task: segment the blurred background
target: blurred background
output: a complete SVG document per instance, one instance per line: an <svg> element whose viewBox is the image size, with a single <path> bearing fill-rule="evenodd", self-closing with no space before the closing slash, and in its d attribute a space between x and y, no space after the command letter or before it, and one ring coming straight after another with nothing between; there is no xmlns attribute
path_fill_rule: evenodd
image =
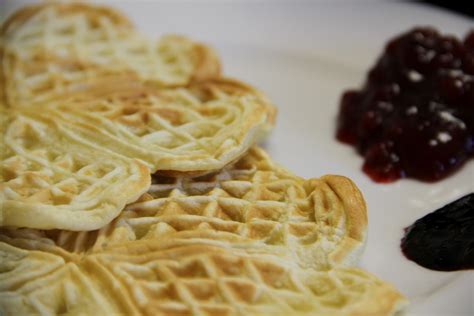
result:
<svg viewBox="0 0 474 316"><path fill-rule="evenodd" d="M439 0L435 1L420 1L423 3L435 6L456 12L467 16L474 17L474 6L469 6L468 7L467 2L459 1L442 1Z"/></svg>
<svg viewBox="0 0 474 316"><path fill-rule="evenodd" d="M434 0L430 1L405 1L408 2L418 2L424 4L438 7L443 9L474 18L474 6L469 6L467 1L453 1ZM31 1L17 0L0 0L0 19L10 12L12 7L14 3L23 2L29 2ZM189 3L191 2L208 3L217 2L210 0L176 0L173 2L185 2ZM172 2L174 1L168 0L139 0L135 2ZM227 0L222 2L243 2L238 0ZM311 1L304 1L307 2L327 2L329 1L316 0ZM251 1L254 2L270 2L270 1L261 0L262 1ZM352 0L345 0L339 2L348 2ZM283 2L282 1L277 1L271 1L272 2ZM287 3L291 1L286 0ZM361 1L357 0L359 2L365 2Z"/></svg>

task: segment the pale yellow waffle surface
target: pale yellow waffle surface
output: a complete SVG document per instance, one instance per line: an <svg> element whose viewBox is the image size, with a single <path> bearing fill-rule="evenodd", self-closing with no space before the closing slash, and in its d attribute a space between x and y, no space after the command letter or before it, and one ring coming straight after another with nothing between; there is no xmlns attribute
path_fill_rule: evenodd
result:
<svg viewBox="0 0 474 316"><path fill-rule="evenodd" d="M76 315L94 314L107 315L119 313L129 315L332 315L392 315L405 301L392 287L360 269L336 267L322 272L298 267L291 259L269 254L250 255L246 250L208 244L205 240L181 243L173 239L126 242L102 251L79 256L37 241L26 240L21 247L11 245L22 241L3 239L7 242L0 242L0 311L6 315L41 313L45 315L67 314Z"/></svg>
<svg viewBox="0 0 474 316"><path fill-rule="evenodd" d="M89 87L81 93L70 94L40 107L21 107L15 110L7 109L2 111L6 124L2 124L2 155L0 165L2 170L0 226L11 226L50 229L91 230L104 226L117 216L126 203L133 202L147 190L150 182L149 172L158 170L162 173L191 175L207 173L219 169L241 157L249 148L273 126L274 111L264 98L250 88L236 82L220 80L197 84L186 88L156 89L137 84L116 80L111 84Z"/></svg>
<svg viewBox="0 0 474 316"><path fill-rule="evenodd" d="M139 79L155 86L183 86L191 82L217 78L221 72L218 60L212 49L179 36L164 36L158 40L151 40L137 33L133 28L127 18L110 8L84 4L49 3L22 8L4 23L1 30L2 64L1 76L4 82L3 93L8 106L28 105L51 98L55 93L79 89L83 84L100 77L110 77L124 73L133 74Z"/></svg>
<svg viewBox="0 0 474 316"><path fill-rule="evenodd" d="M195 178L155 176L150 190L137 202L130 205L110 224L93 232L70 232L69 231L0 228L0 313L5 315L34 314L54 315L59 314L83 315L87 314L172 315L391 315L405 303L403 297L389 285L360 269L340 267L357 259L364 242L367 222L364 203L357 188L346 178L334 176L304 180L275 165L262 150L252 149L245 157L218 173ZM51 182L48 178L52 173L34 160L18 163L32 168L31 175L39 176L27 187L36 201ZM42 154L60 168L71 165L69 156L55 157L53 149L43 154L41 149L25 143L19 151L26 149L42 162ZM38 127L39 121L30 122L37 128L24 128L13 123L29 119L18 116L10 126L14 135L28 133L28 140L49 136ZM89 176L91 171L77 165L74 157L72 165L79 166L78 179ZM19 169L12 168L1 174L11 180L10 173ZM53 196L58 191L52 188L45 196ZM67 216L70 223L74 220L74 212ZM92 170L94 181L99 177L96 170ZM53 184L65 191L60 181ZM8 149L5 161L11 162ZM116 194L131 189L122 187ZM36 182L40 187L36 194Z"/></svg>
<svg viewBox="0 0 474 316"><path fill-rule="evenodd" d="M135 32L126 18L110 8L83 4L48 3L20 9L4 23L1 30L2 94L10 108L29 108L43 120L54 120L62 132L79 142L87 143L99 150L141 160L154 172L201 174L220 169L241 156L273 127L275 111L263 95L250 87L238 82L220 78L218 60L209 48L181 37L167 36L156 42L148 40Z"/></svg>
<svg viewBox="0 0 474 316"><path fill-rule="evenodd" d="M42 110L31 109L31 115L39 119L51 119L61 126L63 132L82 142L91 144L99 150L107 150L131 158L138 158L145 162L153 172L157 171L170 173L198 174L220 169L239 158L257 141L264 137L274 124L275 110L262 95L250 87L235 81L221 79L194 84L184 88L162 89L149 88L139 84L117 79L101 85L96 85L79 93L64 96L58 100L40 106Z"/></svg>
<svg viewBox="0 0 474 316"><path fill-rule="evenodd" d="M0 264L0 304L6 314L42 312L46 314L116 313L160 315L270 315L274 314L327 315L390 315L405 303L403 297L390 286L360 269L340 267L353 263L357 258L364 243L367 223L365 205L360 193L350 180L337 176L328 176L318 179L303 180L273 163L261 149L253 148L240 160L216 174L192 178L155 176L149 192L138 201L130 205L110 224L97 231L85 232L71 232L56 230L0 229L0 256L5 259Z"/></svg>
<svg viewBox="0 0 474 316"><path fill-rule="evenodd" d="M0 250L7 259L0 269L0 283L5 284L0 296L6 312L35 312L40 309L48 313L69 312L73 313L89 312L164 315L390 315L405 303L403 297L391 287L368 273L358 269L340 267L355 260L364 242L366 230L366 216L365 205L357 188L346 177L326 176L320 179L304 180L275 165L261 149L253 148L245 157L216 174L193 178L155 176L150 190L139 201L128 206L124 212L108 226L93 232L40 231L31 229L15 230L3 229L0 233Z"/></svg>
<svg viewBox="0 0 474 316"><path fill-rule="evenodd" d="M353 262L364 243L366 226L365 205L356 187L346 178L334 176L304 180L275 165L262 150L252 149L245 157L215 174L193 178L156 176L150 190L137 202L132 204L113 222L100 230L91 232L43 231L28 229L0 229L0 312L6 315L29 314L85 314L218 315L391 315L405 303L403 297L390 286L364 271L353 268L342 268L341 264ZM48 134L32 130L41 130L38 121L31 122L32 127L22 128L14 123L28 119L18 115L15 122L9 125L16 133L38 135L26 138L32 140ZM32 156L43 158L39 148ZM24 144L25 149L36 151L34 147Z"/></svg>
<svg viewBox="0 0 474 316"><path fill-rule="evenodd" d="M272 162L263 150L253 147L246 156L236 163L215 174L192 179L155 177L148 192L139 202L129 205L115 222L117 228L110 233L110 239L98 237L98 244L108 244L125 240L148 239L171 234L174 239L207 239L233 243L235 247L242 247L251 252L271 252L288 255L298 261L299 265L319 269L326 268L333 264L355 263L365 243L367 222L365 204L359 191L349 179L337 176L326 176L319 179L305 180L294 175Z"/></svg>
<svg viewBox="0 0 474 316"><path fill-rule="evenodd" d="M236 248L243 248L252 253L272 253L292 258L301 266L321 270L336 264L351 264L356 262L364 245L367 225L365 203L356 186L347 178L329 175L318 179L305 180L294 175L272 162L264 151L253 147L245 157L216 174L192 178L155 176L148 192L139 201L129 205L111 224L97 231L87 232L18 230L2 230L2 234L14 237L26 237L46 241L75 253L86 253L99 251L103 248L129 241L161 239L181 241L206 240L210 243L230 243Z"/></svg>
<svg viewBox="0 0 474 316"><path fill-rule="evenodd" d="M0 97L10 110L0 110L2 134L0 172L0 314L147 315L391 315L405 303L403 297L389 285L362 270L346 267L356 262L365 244L367 225L365 203L357 187L347 178L329 175L316 179L305 180L276 165L262 150L250 147L274 126L275 110L261 93L239 82L220 78L219 62L211 49L182 37L168 36L154 42L138 34L125 17L113 10L93 5L49 3L23 8L3 24L0 36L1 82ZM149 171L157 171L150 187Z"/></svg>
<svg viewBox="0 0 474 316"><path fill-rule="evenodd" d="M148 189L150 181L149 172L145 165L137 161L103 154L91 148L85 147L69 139L62 138L56 130L52 122L38 122L18 113L8 113L2 110L0 114L1 120L0 165L0 226L13 226L49 229L56 228L74 230L88 230L100 228L116 217L126 204L134 201Z"/></svg>

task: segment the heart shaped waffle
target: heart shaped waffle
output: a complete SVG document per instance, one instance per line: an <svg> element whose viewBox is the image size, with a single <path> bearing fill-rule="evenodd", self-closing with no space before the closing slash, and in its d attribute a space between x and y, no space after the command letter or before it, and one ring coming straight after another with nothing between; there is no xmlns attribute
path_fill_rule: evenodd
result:
<svg viewBox="0 0 474 316"><path fill-rule="evenodd" d="M9 312L35 313L40 310L47 313L100 311L106 313L165 315L205 315L320 314L342 315L367 314L388 315L399 309L405 301L393 288L362 270L340 266L355 263L364 244L367 224L365 205L360 193L351 181L343 177L329 175L319 179L303 180L273 163L261 149L253 148L245 157L216 174L193 178L155 176L151 188L139 201L128 206L120 216L104 228L90 232L44 231L25 229L2 229L0 235L0 251L6 260L0 268L0 282L5 285L0 297ZM28 271L28 278L22 277L22 271Z"/></svg>
<svg viewBox="0 0 474 316"><path fill-rule="evenodd" d="M365 204L356 186L347 178L329 175L318 179L303 180L273 163L264 151L253 147L242 159L214 174L192 178L154 176L148 192L138 201L127 206L121 214L109 225L93 232L38 231L36 239L48 238L63 248L76 253L88 252L122 242L153 239L166 239L170 236L177 240L207 239L216 242L230 242L236 247L243 247L255 252L262 251L284 254L298 260L299 265L319 269L326 268L334 264L351 264L357 261L365 242L367 223ZM13 229L10 234L21 234L22 230Z"/></svg>
<svg viewBox="0 0 474 316"><path fill-rule="evenodd" d="M70 91L99 78L111 79L118 75L130 74L147 83L157 87L184 86L194 81L201 81L219 77L220 71L219 61L211 48L179 36L164 36L157 41L153 41L137 33L133 28L127 18L113 9L93 5L73 3L47 3L26 7L18 11L5 22L1 30L1 57L3 61L1 71L1 75L4 82L3 93L5 103L10 106L28 105L46 100L63 91Z"/></svg>

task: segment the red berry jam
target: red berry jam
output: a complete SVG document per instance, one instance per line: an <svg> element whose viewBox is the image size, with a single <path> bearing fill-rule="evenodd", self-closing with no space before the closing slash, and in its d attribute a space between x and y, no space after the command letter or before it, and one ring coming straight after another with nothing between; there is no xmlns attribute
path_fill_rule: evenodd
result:
<svg viewBox="0 0 474 316"><path fill-rule="evenodd" d="M425 216L406 229L405 235L401 243L401 247L404 254L407 258L428 269L444 271L452 271L468 269L474 269L474 193L471 193Z"/></svg>
<svg viewBox="0 0 474 316"><path fill-rule="evenodd" d="M368 74L365 86L360 91L347 91L342 97L337 124L337 139L341 141L355 146L360 154L365 158L363 169L375 182L391 182L404 177L415 178L424 181L436 181L446 177L458 169L469 159L474 156L474 29L467 35L463 42L452 36L444 36L431 28L416 28L393 39L387 44L384 53Z"/></svg>

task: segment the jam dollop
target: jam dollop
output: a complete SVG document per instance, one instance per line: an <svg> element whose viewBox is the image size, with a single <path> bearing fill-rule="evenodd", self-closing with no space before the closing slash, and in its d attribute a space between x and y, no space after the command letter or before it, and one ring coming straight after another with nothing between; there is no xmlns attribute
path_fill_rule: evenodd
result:
<svg viewBox="0 0 474 316"><path fill-rule="evenodd" d="M451 271L474 268L474 193L471 193L433 212L418 220L412 225L405 230L405 235L402 240L401 247L404 254L407 258L428 269L444 271Z"/></svg>
<svg viewBox="0 0 474 316"><path fill-rule="evenodd" d="M426 27L414 29L395 38L388 42L382 55L368 74L364 87L358 91L348 91L343 94L337 122L337 140L356 146L357 151L364 157L363 171L377 182L391 182L401 178L408 177L430 182L442 179L459 169L466 161L474 156L474 29L468 33L463 42L452 36L444 36L432 28Z"/></svg>

